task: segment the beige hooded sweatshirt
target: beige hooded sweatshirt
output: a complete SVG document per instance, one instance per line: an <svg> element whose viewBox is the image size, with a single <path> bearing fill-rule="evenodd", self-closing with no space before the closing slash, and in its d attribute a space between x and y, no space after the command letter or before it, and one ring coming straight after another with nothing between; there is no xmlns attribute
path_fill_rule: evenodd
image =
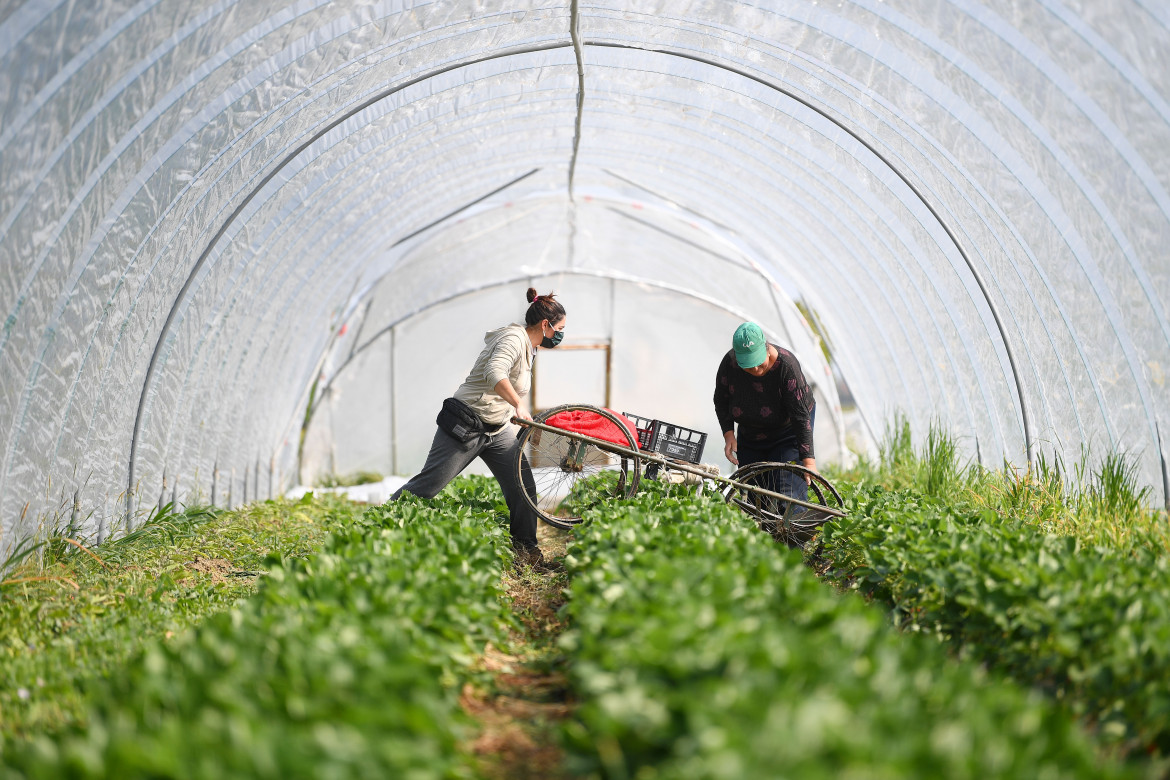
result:
<svg viewBox="0 0 1170 780"><path fill-rule="evenodd" d="M534 350L523 325L514 323L485 334L485 347L478 357L470 372L453 397L468 404L486 425L493 426L506 422L515 414L512 406L493 389L501 379L508 378L521 399L528 395L531 387L531 374L534 356Z"/></svg>

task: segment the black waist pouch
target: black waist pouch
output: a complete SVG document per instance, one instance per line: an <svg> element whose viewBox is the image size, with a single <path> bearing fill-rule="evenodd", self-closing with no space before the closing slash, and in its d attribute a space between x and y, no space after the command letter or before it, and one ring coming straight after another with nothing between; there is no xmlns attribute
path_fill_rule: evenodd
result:
<svg viewBox="0 0 1170 780"><path fill-rule="evenodd" d="M440 411L436 419L437 426L458 442L462 444L468 444L486 432L484 424L471 408L463 402L452 397L444 400Z"/></svg>

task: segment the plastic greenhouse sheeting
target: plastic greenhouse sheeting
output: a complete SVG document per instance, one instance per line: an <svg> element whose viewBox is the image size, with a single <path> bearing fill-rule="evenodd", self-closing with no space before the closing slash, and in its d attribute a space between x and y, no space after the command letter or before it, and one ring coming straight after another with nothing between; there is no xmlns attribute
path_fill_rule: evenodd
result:
<svg viewBox="0 0 1170 780"><path fill-rule="evenodd" d="M0 7L0 553L42 528L71 521L99 539L137 522L148 508L168 500L234 503L278 493L296 479L301 430L311 395L344 361L378 288L381 323L401 322L460 292L571 272L651 286L766 322L775 337L801 341L801 359L815 362L816 329L872 429L901 409L918 432L939 419L985 464L1122 450L1138 460L1140 479L1166 500L1165 430L1170 402L1170 258L1170 9L1155 0L973 0L706 2L406 2L134 0L34 0ZM497 324L519 317L520 309L490 312ZM402 413L431 417L438 402ZM648 346L614 340L614 352Z"/></svg>

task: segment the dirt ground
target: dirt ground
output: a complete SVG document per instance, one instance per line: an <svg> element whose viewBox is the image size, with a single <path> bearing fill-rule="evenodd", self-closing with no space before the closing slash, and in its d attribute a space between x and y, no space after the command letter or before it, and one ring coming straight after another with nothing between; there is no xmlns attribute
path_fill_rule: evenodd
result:
<svg viewBox="0 0 1170 780"><path fill-rule="evenodd" d="M504 586L524 629L513 634L506 649L488 646L480 663L492 676L492 684L485 691L467 685L460 696L463 709L479 723L479 731L469 745L486 777L502 780L556 780L569 777L564 768L564 758L557 736L560 725L574 711L555 638L565 629L556 611L563 603L567 579L563 573L539 573L528 570L515 570L505 575ZM538 539L546 559L562 559L570 533L542 524L538 530Z"/></svg>

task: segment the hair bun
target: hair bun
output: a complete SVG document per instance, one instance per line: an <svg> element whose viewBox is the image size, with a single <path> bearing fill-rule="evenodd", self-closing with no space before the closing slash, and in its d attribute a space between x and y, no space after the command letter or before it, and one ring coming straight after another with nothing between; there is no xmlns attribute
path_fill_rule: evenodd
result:
<svg viewBox="0 0 1170 780"><path fill-rule="evenodd" d="M539 296L535 289L530 287L527 291L527 297L529 304L525 317L525 325L533 326L545 319L552 323L559 323L565 316L565 310L562 304L556 300L555 294L551 292Z"/></svg>

